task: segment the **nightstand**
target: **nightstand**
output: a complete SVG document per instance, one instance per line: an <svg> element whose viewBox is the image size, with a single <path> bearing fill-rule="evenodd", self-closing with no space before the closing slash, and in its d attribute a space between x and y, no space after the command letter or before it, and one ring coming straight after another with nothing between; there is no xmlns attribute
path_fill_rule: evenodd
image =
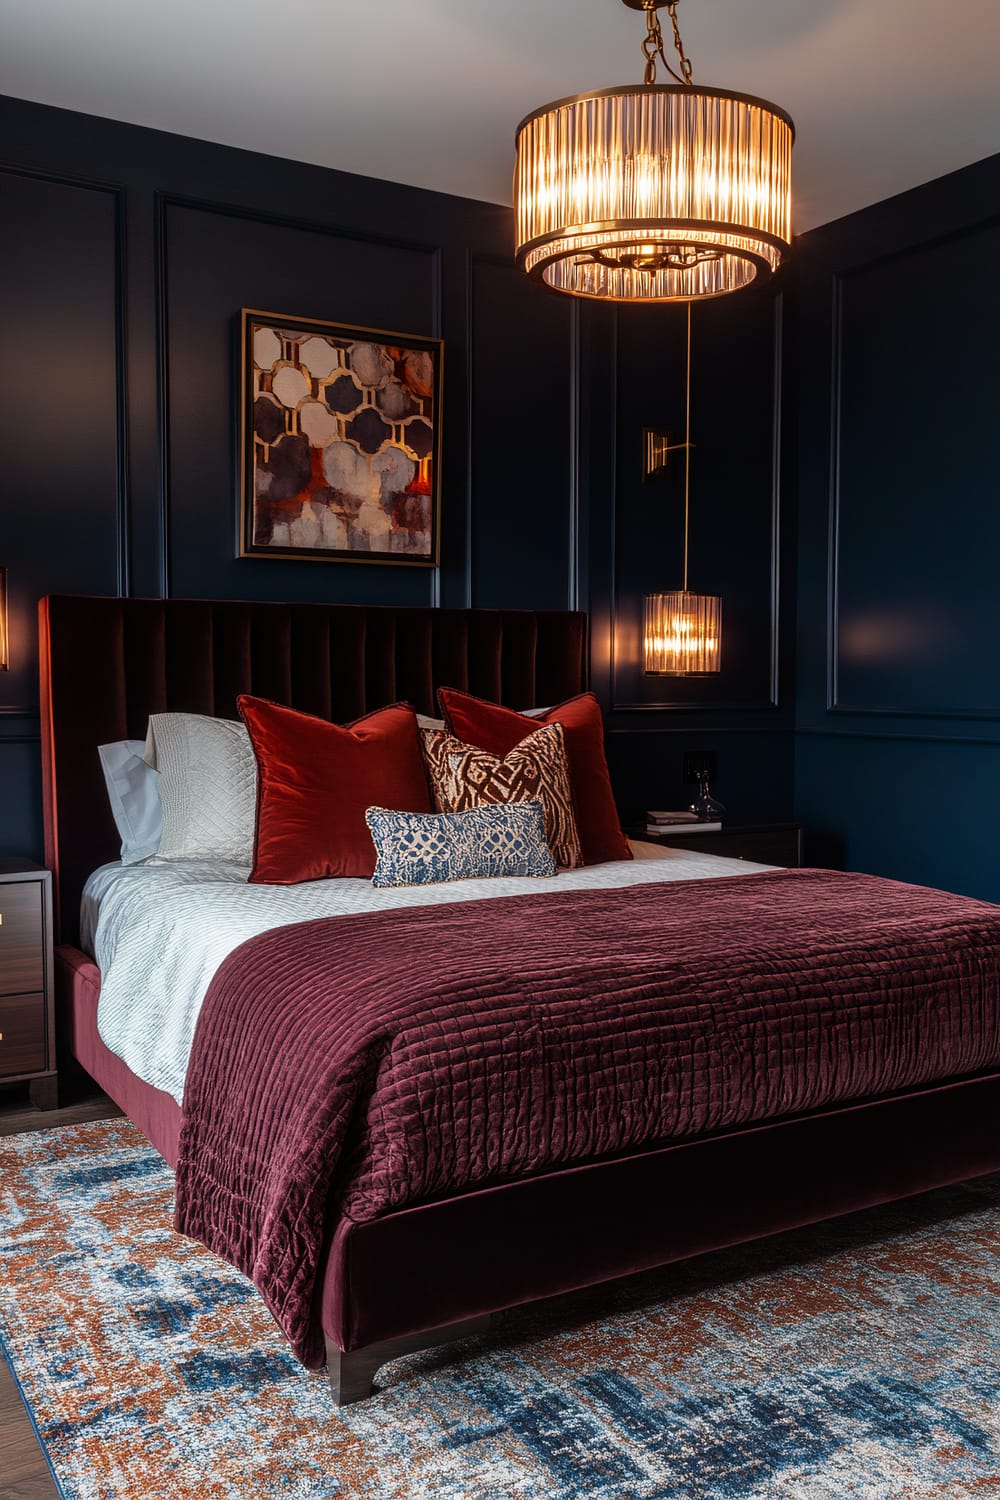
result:
<svg viewBox="0 0 1000 1500"><path fill-rule="evenodd" d="M59 1102L55 1052L52 889L50 873L23 860L0 860L0 1086L28 1080L31 1102L40 1109L54 1109Z"/></svg>
<svg viewBox="0 0 1000 1500"><path fill-rule="evenodd" d="M739 826L724 824L721 830L701 833L688 833L681 827L656 835L640 830L633 831L631 836L638 840L665 844L671 847L784 867L800 867L802 862L802 824L775 823Z"/></svg>

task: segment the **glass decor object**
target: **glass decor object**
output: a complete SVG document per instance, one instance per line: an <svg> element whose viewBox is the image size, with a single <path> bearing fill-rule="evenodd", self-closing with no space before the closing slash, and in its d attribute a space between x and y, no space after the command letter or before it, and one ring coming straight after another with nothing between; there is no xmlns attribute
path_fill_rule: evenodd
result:
<svg viewBox="0 0 1000 1500"><path fill-rule="evenodd" d="M561 99L529 114L517 128L514 191L517 262L526 273L555 290L583 297L626 302L668 302L710 298L740 290L777 269L791 242L791 161L795 127L785 111L759 97L695 85L677 25L677 0L622 0L646 15L645 76L642 85L608 88ZM680 72L667 63L657 11L665 8L670 19ZM677 82L655 83L658 61Z"/></svg>
<svg viewBox="0 0 1000 1500"><path fill-rule="evenodd" d="M721 597L692 593L685 590L644 596L644 672L653 675L701 675L715 673L721 670Z"/></svg>
<svg viewBox="0 0 1000 1500"><path fill-rule="evenodd" d="M690 809L701 821L721 821L726 810L725 805L711 794L708 774L701 772L698 777L698 795L690 805Z"/></svg>

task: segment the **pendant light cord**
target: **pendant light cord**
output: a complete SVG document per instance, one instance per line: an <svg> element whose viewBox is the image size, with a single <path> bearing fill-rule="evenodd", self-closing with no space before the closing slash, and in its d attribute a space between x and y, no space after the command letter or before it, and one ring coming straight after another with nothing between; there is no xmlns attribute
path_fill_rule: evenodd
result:
<svg viewBox="0 0 1000 1500"><path fill-rule="evenodd" d="M683 591L688 592L689 507L690 454L691 450L691 390L692 302L687 302L687 328L685 384L686 396L684 486L684 536L683 559Z"/></svg>

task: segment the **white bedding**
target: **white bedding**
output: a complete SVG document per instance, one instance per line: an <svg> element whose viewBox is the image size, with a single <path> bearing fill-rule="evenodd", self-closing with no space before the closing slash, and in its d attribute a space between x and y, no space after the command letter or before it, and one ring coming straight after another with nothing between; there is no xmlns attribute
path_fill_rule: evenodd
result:
<svg viewBox="0 0 1000 1500"><path fill-rule="evenodd" d="M82 912L83 942L93 950L102 974L97 1026L103 1040L140 1078L181 1102L194 1029L206 991L219 965L240 944L266 930L326 916L354 915L397 908L577 890L625 887L660 881L750 874L769 867L635 842L635 858L571 871L546 879L515 878L380 890L360 879L332 879L285 887L247 884L248 869L226 864L162 862L124 867L119 864L103 866L86 883Z"/></svg>

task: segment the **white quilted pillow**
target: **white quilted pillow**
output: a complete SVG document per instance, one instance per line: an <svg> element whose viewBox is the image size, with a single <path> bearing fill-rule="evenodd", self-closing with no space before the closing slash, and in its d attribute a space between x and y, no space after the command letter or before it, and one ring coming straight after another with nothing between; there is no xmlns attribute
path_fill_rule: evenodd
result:
<svg viewBox="0 0 1000 1500"><path fill-rule="evenodd" d="M144 759L159 772L163 825L158 856L170 860L217 860L248 866L253 863L257 792L257 764L244 724L195 714L169 713L150 716Z"/></svg>

